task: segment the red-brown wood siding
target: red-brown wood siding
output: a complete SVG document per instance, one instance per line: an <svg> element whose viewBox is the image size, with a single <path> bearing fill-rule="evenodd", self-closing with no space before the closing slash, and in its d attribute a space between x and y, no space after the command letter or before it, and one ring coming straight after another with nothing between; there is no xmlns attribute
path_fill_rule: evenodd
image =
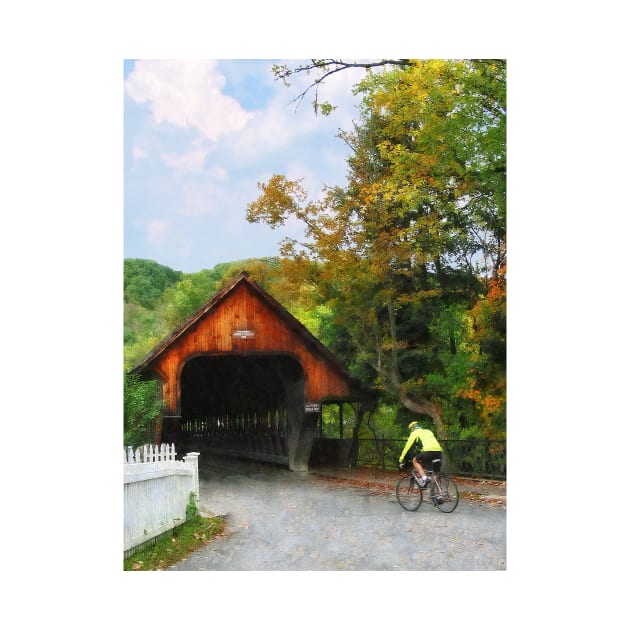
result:
<svg viewBox="0 0 630 630"><path fill-rule="evenodd" d="M260 353L289 354L299 361L305 374L305 401L320 401L327 398L342 398L350 396L350 385L348 379L334 362L330 360L309 342L308 337L300 333L297 327L292 326L290 319L281 317L247 282L242 282L229 291L209 312L202 316L149 363L152 369L161 374L164 380L163 395L169 414L176 414L179 400L179 376L186 360L199 354L216 353ZM249 338L234 338L234 331L248 331Z"/></svg>

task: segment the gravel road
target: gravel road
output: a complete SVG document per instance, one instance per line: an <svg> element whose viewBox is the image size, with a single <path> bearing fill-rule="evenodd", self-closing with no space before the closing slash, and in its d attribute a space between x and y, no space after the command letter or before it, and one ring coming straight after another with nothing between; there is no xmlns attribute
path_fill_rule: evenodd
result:
<svg viewBox="0 0 630 630"><path fill-rule="evenodd" d="M339 476L291 472L283 468L261 463L214 458L205 455L200 458L200 510L205 513L226 516L226 533L167 570L184 571L218 571L367 570L371 571L420 570L503 570L507 569L506 548L506 501L482 501L464 492L457 509L451 514L442 513L425 501L417 512L404 512L396 501L393 484L386 482L361 485Z"/></svg>

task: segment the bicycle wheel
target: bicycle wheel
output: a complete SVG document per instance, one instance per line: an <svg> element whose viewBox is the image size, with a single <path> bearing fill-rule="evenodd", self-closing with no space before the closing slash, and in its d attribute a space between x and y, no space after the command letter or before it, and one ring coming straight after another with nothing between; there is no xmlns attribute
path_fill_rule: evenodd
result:
<svg viewBox="0 0 630 630"><path fill-rule="evenodd" d="M450 477L442 475L437 475L434 479L430 491L430 497L436 507L441 511L447 513L454 511L458 504L459 500L459 492L455 483Z"/></svg>
<svg viewBox="0 0 630 630"><path fill-rule="evenodd" d="M423 493L417 482L415 481L413 476L404 477L399 480L396 487L396 496L398 501L402 508L408 511L417 511L421 504L423 499Z"/></svg>

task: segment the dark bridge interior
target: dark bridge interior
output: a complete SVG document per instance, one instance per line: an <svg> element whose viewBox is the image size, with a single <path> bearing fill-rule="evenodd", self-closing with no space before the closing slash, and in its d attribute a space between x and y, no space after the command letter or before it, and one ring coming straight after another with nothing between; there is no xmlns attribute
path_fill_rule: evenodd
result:
<svg viewBox="0 0 630 630"><path fill-rule="evenodd" d="M182 417L179 441L184 443L186 447L202 451L211 446L213 450L235 450L256 453L271 461L283 461L286 457L288 432L287 413L291 405L303 406L303 371L298 361L286 355L266 354L214 356L198 356L188 361L184 367L181 378L181 403Z"/></svg>

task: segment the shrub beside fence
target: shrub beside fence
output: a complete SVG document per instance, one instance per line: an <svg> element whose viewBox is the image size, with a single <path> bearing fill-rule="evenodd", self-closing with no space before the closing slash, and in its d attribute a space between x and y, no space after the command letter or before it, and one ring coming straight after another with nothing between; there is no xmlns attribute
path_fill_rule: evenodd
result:
<svg viewBox="0 0 630 630"><path fill-rule="evenodd" d="M147 445L134 450L129 446L124 454L124 553L127 558L137 549L154 540L159 536L186 522L186 508L193 492L195 504L198 505L199 493L198 459L199 453L193 452L189 453L181 460L176 460L175 446L163 444L159 446Z"/></svg>
<svg viewBox="0 0 630 630"><path fill-rule="evenodd" d="M445 462L448 471L452 474L497 479L506 479L507 469L506 442L498 440L460 439L441 440ZM395 469L398 458L407 440L382 439L359 439L359 445L357 465L376 467L384 469Z"/></svg>

